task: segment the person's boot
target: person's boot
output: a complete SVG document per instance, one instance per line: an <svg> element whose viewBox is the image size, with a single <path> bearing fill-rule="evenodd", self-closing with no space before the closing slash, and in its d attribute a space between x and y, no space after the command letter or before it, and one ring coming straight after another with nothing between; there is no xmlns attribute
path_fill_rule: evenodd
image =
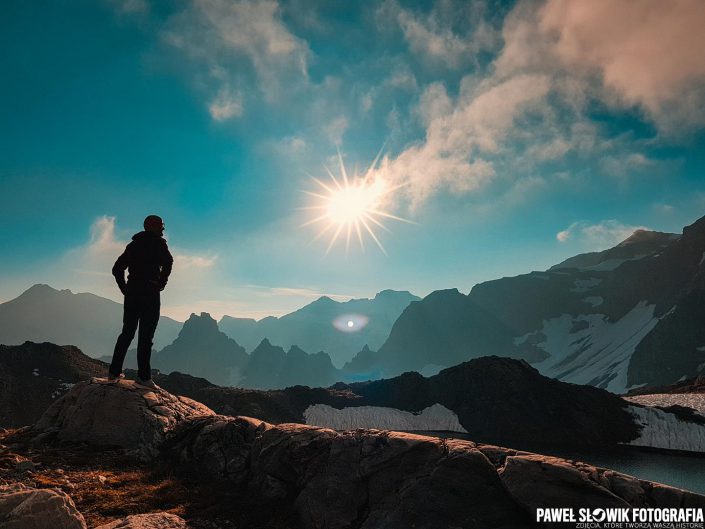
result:
<svg viewBox="0 0 705 529"><path fill-rule="evenodd" d="M122 372L119 375L115 375L109 372L107 378L109 383L110 382L118 382L126 377L125 376Z"/></svg>
<svg viewBox="0 0 705 529"><path fill-rule="evenodd" d="M139 378L138 378L134 381L139 385L147 388L154 389L159 389L159 385L158 387L155 382L151 379L143 380Z"/></svg>

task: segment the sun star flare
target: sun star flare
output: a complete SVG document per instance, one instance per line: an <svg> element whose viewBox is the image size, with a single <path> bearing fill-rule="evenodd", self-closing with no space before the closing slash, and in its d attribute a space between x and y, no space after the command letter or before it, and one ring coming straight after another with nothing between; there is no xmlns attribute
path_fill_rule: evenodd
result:
<svg viewBox="0 0 705 529"><path fill-rule="evenodd" d="M379 153L364 175L353 174L349 176L341 156L338 152L340 174L338 178L326 167L326 171L330 180L326 182L318 178L311 176L312 181L318 186L317 192L303 191L318 200L316 204L302 209L315 211L319 214L301 226L319 225L321 229L313 240L317 240L327 234L331 234L326 251L326 255L341 237L345 238L346 254L349 250L351 239L356 238L363 252L365 248L364 239L369 236L386 256L386 251L376 232L377 228L390 232L383 220L389 219L413 224L412 221L396 216L385 210L385 202L389 195L402 185L388 185L381 176L373 174L379 158Z"/></svg>

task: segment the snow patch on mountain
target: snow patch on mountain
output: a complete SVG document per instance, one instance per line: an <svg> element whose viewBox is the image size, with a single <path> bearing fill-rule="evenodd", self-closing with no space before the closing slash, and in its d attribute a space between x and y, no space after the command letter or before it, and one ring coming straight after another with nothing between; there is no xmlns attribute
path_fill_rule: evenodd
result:
<svg viewBox="0 0 705 529"><path fill-rule="evenodd" d="M678 393L676 394L652 394L623 397L629 401L648 406L657 406L666 407L676 405L692 408L705 417L705 394L701 393Z"/></svg>
<svg viewBox="0 0 705 529"><path fill-rule="evenodd" d="M628 406L628 411L634 416L637 423L643 427L637 440L630 441L630 445L698 452L705 452L705 426L690 422L682 421L675 415L656 408Z"/></svg>
<svg viewBox="0 0 705 529"><path fill-rule="evenodd" d="M580 293L585 292L598 285L603 281L599 278L589 278L587 279L575 279L574 284L574 288L571 289L572 292Z"/></svg>
<svg viewBox="0 0 705 529"><path fill-rule="evenodd" d="M543 375L559 379L566 382L594 385L616 393L623 393L627 388L627 371L630 359L637 345L654 327L659 320L654 315L655 305L641 300L635 307L616 322L610 322L604 314L592 314L573 316L566 314L544 321L543 327L539 332L545 336L545 340L535 345L551 355L546 359L534 365Z"/></svg>
<svg viewBox="0 0 705 529"><path fill-rule="evenodd" d="M594 307L596 307L600 305L604 302L604 298L600 296L590 296L583 298L583 301L593 306Z"/></svg>
<svg viewBox="0 0 705 529"><path fill-rule="evenodd" d="M460 423L457 414L437 403L424 409L419 414L393 408L371 406L349 407L338 409L322 404L311 405L303 412L306 424L330 428L337 430L344 430L360 428L369 428L391 430L414 431L450 431L467 433Z"/></svg>

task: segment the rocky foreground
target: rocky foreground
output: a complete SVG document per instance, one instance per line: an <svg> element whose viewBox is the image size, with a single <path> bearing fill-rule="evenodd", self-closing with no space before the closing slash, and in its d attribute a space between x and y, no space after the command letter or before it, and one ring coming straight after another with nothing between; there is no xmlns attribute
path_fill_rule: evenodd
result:
<svg viewBox="0 0 705 529"><path fill-rule="evenodd" d="M535 507L705 507L705 497L586 464L470 442L367 429L338 432L330 429L294 424L271 424L254 418L217 415L210 408L184 397L177 397L164 390L148 390L128 381L110 384L101 378L76 384L64 397L56 401L33 427L23 429L3 441L14 450L41 455L54 450L70 457L89 453L96 454L92 463L120 451L138 470L167 469L175 479L187 479L193 495L206 486L248 501L246 507L232 513L232 518L205 525L203 511L196 517L186 508L175 513L154 512L150 504L135 505L132 519L117 516L100 529L169 527L285 527L338 528L457 527L492 529L533 527ZM84 503L75 504L65 490L42 488L41 483L20 486L6 479L0 491L0 525L4 528L86 528L86 523L79 510Z"/></svg>

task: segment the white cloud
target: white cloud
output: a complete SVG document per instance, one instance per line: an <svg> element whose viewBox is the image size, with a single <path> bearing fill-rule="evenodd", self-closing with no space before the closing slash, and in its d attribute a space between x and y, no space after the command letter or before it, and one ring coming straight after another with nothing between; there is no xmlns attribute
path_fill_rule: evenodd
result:
<svg viewBox="0 0 705 529"><path fill-rule="evenodd" d="M542 26L545 31L557 33L556 52L565 64L576 68L589 67L598 69L606 86L617 91L626 103L642 105L659 119L663 119L662 113L676 98L681 99L685 93L694 88L702 92L702 87L693 87L690 83L702 81L705 76L705 62L702 57L702 51L705 47L705 3L699 0L675 0L666 5L658 0L641 0L637 2L613 2L609 0L593 0L590 4L552 1L546 4L541 13Z"/></svg>
<svg viewBox="0 0 705 529"><path fill-rule="evenodd" d="M705 126L705 64L700 50L705 49L705 4L699 0L676 0L665 5L660 0L642 0L638 2L614 2L610 0L594 0L590 2L567 2L560 0L549 0L543 4L519 3L505 21L503 32L505 46L496 63L498 76L514 75L518 71L549 72L556 78L567 76L578 90L592 97L598 97L610 105L620 107L639 106L662 131L671 134L695 126Z"/></svg>
<svg viewBox="0 0 705 529"><path fill-rule="evenodd" d="M69 288L74 291L89 292L113 299L119 299L119 294L111 270L116 259L124 250L129 240L124 239L116 233L116 217L106 215L97 218L91 225L89 240L84 244L69 250L50 268L37 274L42 280L59 288ZM164 295L165 305L169 305L170 300L194 299L200 288L207 288L210 283L214 281L211 276L218 261L218 255L199 255L177 247L170 247L174 260L173 273Z"/></svg>
<svg viewBox="0 0 705 529"><path fill-rule="evenodd" d="M488 70L463 77L458 96L450 96L445 83L433 82L424 89L416 111L425 129L425 139L408 144L398 155L384 158L380 174L396 183L403 183L413 209L441 190L463 193L482 191L502 173L501 185L509 190L517 178L526 177L539 163L558 162L572 153L623 184L627 176L655 170L664 163L647 157L648 142L627 135L612 137L589 117L589 103L597 99L620 110L638 105L663 133L670 133L678 122L685 128L705 123L705 65L699 50L705 49L705 33L696 29L705 25L705 4L696 0L679 0L667 9L657 0L617 3L603 0L587 3L550 0L543 3L519 2L505 18L502 30L503 47ZM384 12L399 21L413 50L454 65L472 45L472 34L460 39L451 29L454 23L435 8L425 17L387 1Z"/></svg>
<svg viewBox="0 0 705 529"><path fill-rule="evenodd" d="M478 52L493 49L498 43L498 35L483 19L481 15L484 8L483 2L468 3L464 2L453 3L449 1L437 2L429 14L420 14L401 7L394 1L387 1L381 6L379 16L385 21L393 18L399 25L412 52L432 64L443 63L446 67L454 69L475 62ZM460 34L451 29L452 22L464 18L467 27L471 28L471 32Z"/></svg>
<svg viewBox="0 0 705 529"><path fill-rule="evenodd" d="M337 146L341 145L345 133L349 126L349 120L344 116L340 116L330 121L324 128L325 133L330 143Z"/></svg>
<svg viewBox="0 0 705 529"><path fill-rule="evenodd" d="M573 240L592 250L601 250L613 246L629 237L637 230L649 230L649 228L642 226L633 226L624 224L614 219L609 219L595 224L591 224L585 221L578 221L574 222L567 228L557 233L556 238L559 242L564 243L570 240Z"/></svg>
<svg viewBox="0 0 705 529"><path fill-rule="evenodd" d="M242 100L241 94L232 92L232 91L226 88L222 88L214 100L210 103L208 108L211 116L215 121L224 121L232 118L241 116L243 111Z"/></svg>
<svg viewBox="0 0 705 529"><path fill-rule="evenodd" d="M641 171L654 165L655 161L651 160L641 153L634 152L619 156L607 156L600 160L600 164L604 172L610 175L617 176L624 176Z"/></svg>
<svg viewBox="0 0 705 529"><path fill-rule="evenodd" d="M421 97L419 112L426 124L426 136L423 142L409 147L394 158L385 156L378 172L381 177L396 183L405 183L405 191L410 198L412 207L416 207L434 193L444 188L454 192L468 192L482 188L494 177L495 171L491 156L501 152L504 142L511 133L516 119L547 95L549 88L549 80L542 76L521 75L497 84L482 83L474 90L461 94L457 100L451 101L442 85L437 83L430 86Z"/></svg>
<svg viewBox="0 0 705 529"><path fill-rule="evenodd" d="M164 42L182 53L188 65L196 69L196 84L200 91L211 92L209 110L213 119L220 121L239 116L242 112L242 96L230 90L231 86L246 86L252 73L255 78L255 87L270 101L278 99L284 91L291 91L293 84L307 83L307 66L309 51L307 44L292 33L282 21L279 2L268 0L261 1L191 0L186 8L169 19L163 31Z"/></svg>

